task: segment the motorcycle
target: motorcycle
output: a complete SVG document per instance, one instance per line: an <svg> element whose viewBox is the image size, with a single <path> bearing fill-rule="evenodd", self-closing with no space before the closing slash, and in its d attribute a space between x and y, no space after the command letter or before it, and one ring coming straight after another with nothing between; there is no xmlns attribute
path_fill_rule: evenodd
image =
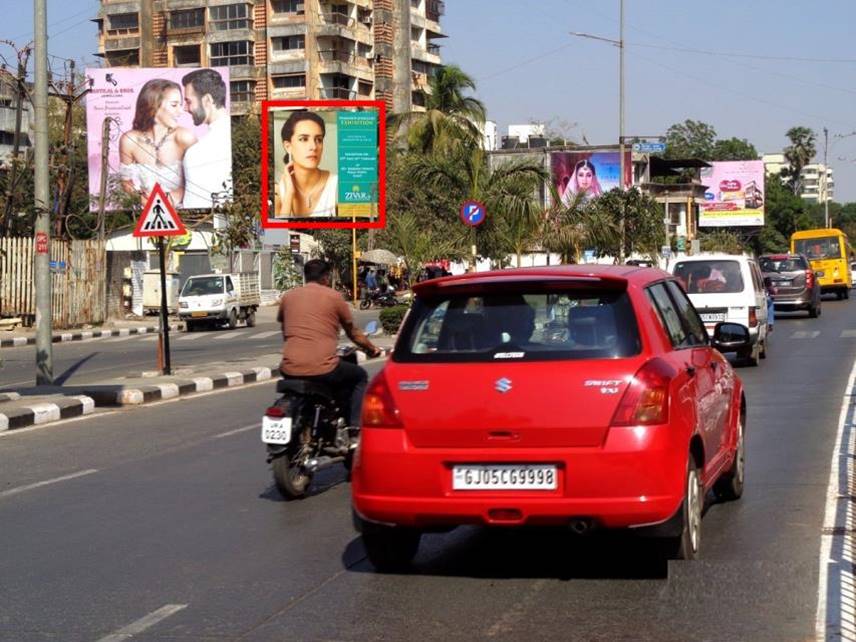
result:
<svg viewBox="0 0 856 642"><path fill-rule="evenodd" d="M342 463L349 473L360 434L352 434L347 426L346 410L350 402L341 398L327 385L301 379L283 379L278 381L276 391L282 395L266 411L262 421L261 437L267 448L267 463L271 464L275 486L286 499L302 499L307 493L315 473ZM338 349L340 359L357 364L356 347L346 346ZM373 320L365 329L367 334L373 334L378 326Z"/></svg>
<svg viewBox="0 0 856 642"><path fill-rule="evenodd" d="M361 300L359 306L361 310L365 310L369 309L373 306L378 307L391 307L400 304L393 291L389 290L385 291L381 290L373 290L368 293L366 297Z"/></svg>

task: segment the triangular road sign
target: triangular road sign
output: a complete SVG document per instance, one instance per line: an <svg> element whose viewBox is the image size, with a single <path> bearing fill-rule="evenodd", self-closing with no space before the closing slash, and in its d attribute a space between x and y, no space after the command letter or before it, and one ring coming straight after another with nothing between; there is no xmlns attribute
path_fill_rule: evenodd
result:
<svg viewBox="0 0 856 642"><path fill-rule="evenodd" d="M133 233L134 237L181 236L187 233L186 228L159 184L155 183L150 195Z"/></svg>

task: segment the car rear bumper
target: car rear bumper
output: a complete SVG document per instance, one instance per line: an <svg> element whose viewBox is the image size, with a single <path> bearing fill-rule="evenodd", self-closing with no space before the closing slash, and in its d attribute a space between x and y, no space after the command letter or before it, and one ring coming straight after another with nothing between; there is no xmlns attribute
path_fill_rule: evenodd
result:
<svg viewBox="0 0 856 642"><path fill-rule="evenodd" d="M638 428L612 428L603 446L544 450L512 448L446 449L415 449L408 441L404 430L364 428L354 465L352 485L354 508L361 517L369 521L421 528L446 527L468 524L517 525L567 525L573 520L585 518L602 527L615 528L653 525L663 522L674 515L683 498L687 445L677 443L674 427L664 426ZM452 489L452 466L460 463L554 463L557 467L557 489L548 491L461 491Z"/></svg>
<svg viewBox="0 0 856 642"><path fill-rule="evenodd" d="M800 310L812 308L813 302L811 294L806 294L794 297L774 297L774 305L775 309L788 310Z"/></svg>

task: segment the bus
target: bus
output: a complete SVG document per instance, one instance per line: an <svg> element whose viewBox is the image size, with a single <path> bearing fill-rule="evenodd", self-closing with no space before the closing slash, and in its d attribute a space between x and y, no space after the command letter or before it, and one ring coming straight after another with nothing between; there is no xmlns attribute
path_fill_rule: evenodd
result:
<svg viewBox="0 0 856 642"><path fill-rule="evenodd" d="M808 258L820 284L822 293L834 292L839 299L847 299L852 285L852 278L850 264L853 254L848 238L841 230L833 228L821 228L795 232L790 238L790 247L791 253L802 254Z"/></svg>

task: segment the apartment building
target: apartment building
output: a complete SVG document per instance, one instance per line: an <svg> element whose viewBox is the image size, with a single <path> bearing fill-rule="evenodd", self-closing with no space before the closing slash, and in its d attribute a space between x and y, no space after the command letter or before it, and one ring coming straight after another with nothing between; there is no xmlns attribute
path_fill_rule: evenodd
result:
<svg viewBox="0 0 856 642"><path fill-rule="evenodd" d="M815 203L823 203L834 200L835 185L833 168L817 163L806 165L801 171L801 197ZM788 170L790 166L783 154L766 154L762 157L764 162L766 175L780 175L784 170Z"/></svg>
<svg viewBox="0 0 856 642"><path fill-rule="evenodd" d="M18 82L15 76L4 69L0 69L0 168L3 168L11 156L14 149L19 93ZM29 101L25 99L21 105L21 132L19 140L19 152L23 151L30 146L30 134L32 107Z"/></svg>
<svg viewBox="0 0 856 642"><path fill-rule="evenodd" d="M103 0L96 21L99 26L99 54L107 66L177 67L229 66L232 114L246 113L256 103L266 99L383 99L391 109L394 89L408 83L412 108L424 107L428 77L441 63L439 39L445 37L439 23L446 7L441 0L172 0ZM396 45L404 41L401 29L409 29L410 74L396 73Z"/></svg>

